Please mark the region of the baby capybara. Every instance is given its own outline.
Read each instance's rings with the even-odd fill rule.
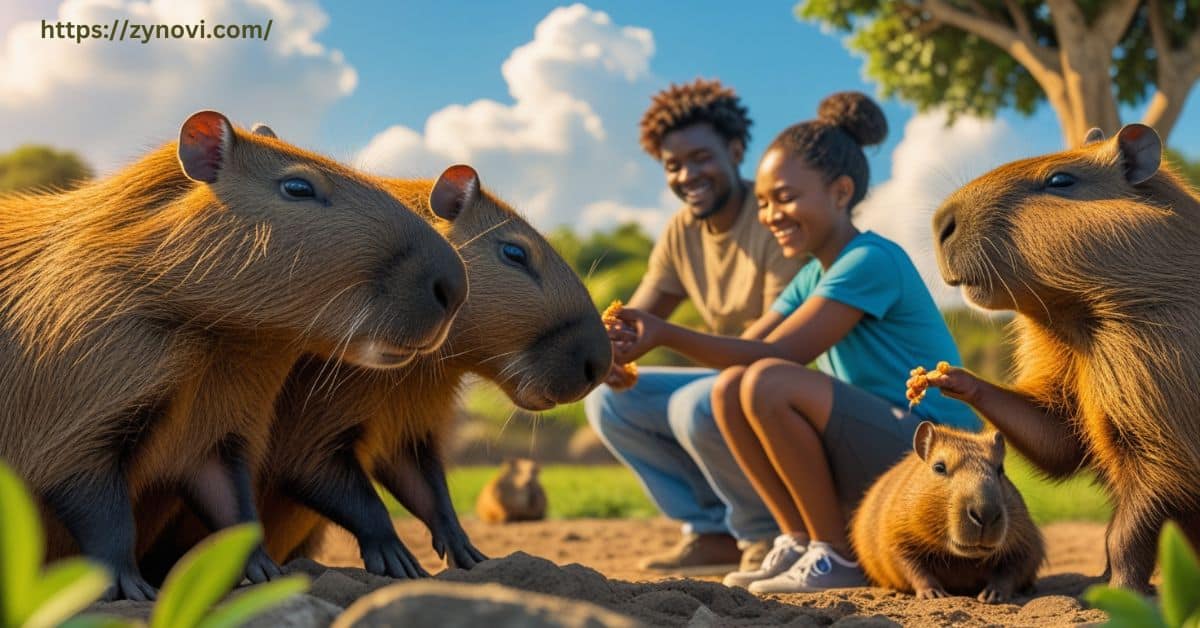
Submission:
[[[961,287],[967,300],[986,309],[1017,311],[1017,379],[1011,388],[988,383],[959,368],[929,381],[979,409],[1021,453],[1052,477],[1066,477],[1087,466],[1095,470],[1116,507],[1106,537],[1112,585],[1147,591],[1158,537],[1166,519],[1177,519],[1194,545],[1200,545],[1200,331],[1200,196],[1162,162],[1162,140],[1151,127],[1131,123],[1107,141],[1096,128],[1082,147],[1003,165],[955,191],[935,213],[933,224],[940,270],[947,283]]]
[[[547,506],[546,494],[539,480],[540,467],[535,460],[525,458],[505,459],[496,475],[483,487],[476,501],[476,513],[481,520],[490,523],[504,523],[520,521],[537,521],[545,518]]]
[[[922,599],[949,595],[972,595],[984,602],[1006,601],[1015,592],[1031,588],[1045,553],[1041,534],[1030,518],[1020,494],[1004,472],[1005,444],[1000,433],[979,435],[922,422],[914,435],[914,451],[881,476],[869,489],[851,521],[851,541],[866,575],[877,585],[915,594]]]

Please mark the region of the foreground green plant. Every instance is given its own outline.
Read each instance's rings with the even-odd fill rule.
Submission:
[[[71,628],[126,628],[145,625],[103,616],[74,616],[99,598],[111,584],[111,576],[103,566],[83,558],[73,558],[57,562],[42,570],[45,553],[45,540],[38,512],[31,496],[18,476],[0,461],[0,571],[0,628],[36,628],[62,625]],[[210,536],[186,554],[169,573],[153,610],[149,628],[233,628],[308,588],[308,577],[302,574],[290,576],[245,589],[225,604],[212,608],[240,581],[244,564],[261,540],[261,527],[257,524],[242,524]]]
[[[247,559],[261,541],[261,527],[257,524],[241,524],[210,536],[186,554],[167,576],[151,617],[150,628],[235,628],[253,617],[308,589],[308,577],[302,574],[293,575],[249,588],[221,606],[211,608],[240,581]]]
[[[1104,586],[1092,586],[1085,592],[1084,599],[1090,604],[1107,612],[1111,620],[1105,625],[1116,628],[1200,628],[1200,561],[1176,523],[1168,522],[1160,536],[1159,553],[1162,581],[1159,588],[1160,608],[1156,608],[1148,598],[1129,590]]]
[[[102,566],[82,558],[74,558],[57,562],[43,570],[45,543],[38,512],[32,498],[17,475],[6,464],[0,463],[0,539],[0,625],[6,628],[54,626],[67,619],[101,596],[112,578]]]

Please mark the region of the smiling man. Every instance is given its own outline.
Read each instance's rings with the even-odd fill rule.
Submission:
[[[685,203],[670,222],[652,252],[646,274],[628,305],[667,318],[683,301],[690,298],[711,332],[739,336],[769,308],[804,260],[787,260],[769,231],[759,224],[752,183],[741,179],[739,171],[749,137],[750,119],[735,92],[718,81],[697,80],[689,84],[672,86],[655,95],[641,122],[641,143],[646,152],[662,164],[669,189]],[[642,367],[636,386],[623,392],[603,385],[590,395],[585,406],[589,420],[609,449],[638,475],[649,495],[666,515],[683,523],[683,540],[666,554],[645,559],[641,564],[644,569],[686,575],[717,574],[747,565],[758,566],[778,532],[775,521],[735,461],[713,418],[710,396],[718,372],[710,369]]]

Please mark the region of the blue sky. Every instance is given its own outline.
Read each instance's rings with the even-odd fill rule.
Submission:
[[[400,2],[373,1],[324,5],[331,18],[325,40],[342,50],[360,74],[357,92],[335,105],[322,123],[322,140],[331,145],[361,146],[381,127],[397,123],[419,129],[429,115],[449,103],[465,103],[482,97],[509,102],[507,87],[499,72],[500,63],[518,46],[530,40],[536,23],[562,2],[446,2],[407,0]],[[587,4],[608,14],[616,24],[642,26],[652,31],[656,48],[650,68],[664,83],[689,80],[697,76],[718,77],[735,87],[742,95],[756,124],[747,162],[747,175],[771,136],[791,122],[811,117],[824,94],[853,88],[876,96],[876,86],[862,78],[862,60],[850,54],[840,33],[824,32],[816,25],[793,18],[793,2],[727,2],[710,0],[695,2],[604,1]],[[1061,135],[1055,115],[1045,107],[1030,119],[1008,111],[999,116],[1013,123],[1031,154],[1061,149]],[[894,100],[882,103],[893,129],[886,143],[869,151],[875,180],[883,180],[890,172],[892,151],[900,140],[903,124],[914,114],[914,107]],[[1180,143],[1180,137],[1200,138],[1200,98],[1194,96],[1173,137],[1185,152],[1200,158],[1200,142]],[[629,129],[629,141],[636,141],[636,130]]]
[[[75,0],[59,3],[36,0],[0,0],[0,141],[0,151],[31,141],[78,150],[104,174],[127,163],[149,147],[172,138],[186,115],[205,107],[225,112],[237,125],[266,120],[286,139],[385,175],[433,177],[450,163],[465,161],[478,167],[485,184],[514,204],[541,228],[570,224],[584,231],[634,219],[654,233],[678,205],[666,192],[659,166],[637,147],[637,120],[655,90],[700,76],[719,78],[739,90],[755,122],[743,174],[750,176],[764,146],[782,127],[813,116],[821,97],[850,88],[876,95],[876,86],[862,80],[862,61],[847,52],[842,36],[794,19],[792,2],[674,2],[596,1],[582,6],[536,0],[517,2],[267,0]],[[1053,113],[1044,107],[1030,119],[1005,111],[994,121],[967,120],[947,131],[936,114],[918,115],[903,102],[882,102],[892,129],[885,144],[868,150],[874,186],[861,214],[864,222],[919,252],[928,233],[927,214],[956,186],[1005,161],[1061,148],[1061,133]],[[143,23],[274,23],[270,41],[63,42],[39,37],[42,20],[106,24],[120,18]],[[1193,95],[1171,142],[1200,158],[1200,97]]]

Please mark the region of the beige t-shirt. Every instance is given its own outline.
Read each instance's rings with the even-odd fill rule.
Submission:
[[[695,218],[685,206],[674,215],[652,251],[645,276],[639,285],[638,292],[653,289],[663,293],[685,297],[691,300],[711,331],[723,335],[739,335],[766,311],[799,270],[805,260],[786,258],[770,231],[757,221],[757,201],[749,191],[753,189],[752,183],[747,182],[747,197],[734,225],[723,233],[710,233],[703,220]]]

